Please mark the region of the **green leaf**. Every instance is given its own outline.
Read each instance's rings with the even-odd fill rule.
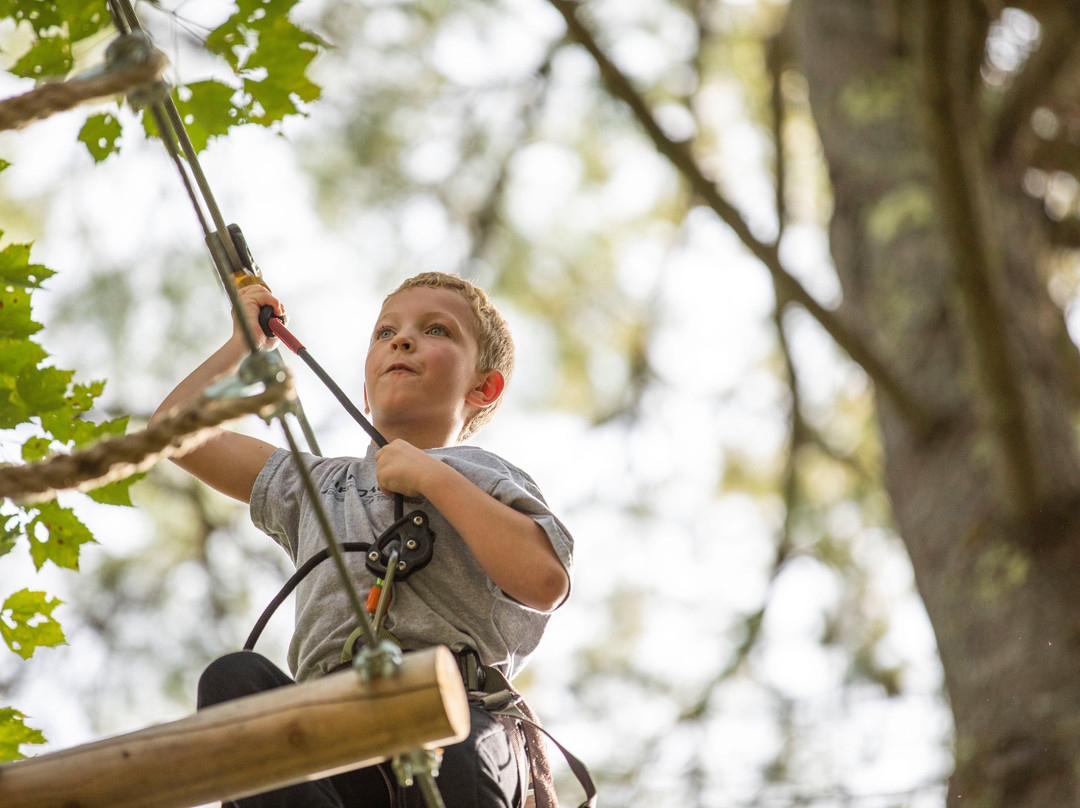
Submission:
[[[31,437],[23,443],[22,452],[22,457],[25,462],[34,462],[43,458],[48,455],[53,442],[51,439],[42,437]]]
[[[78,383],[73,385],[68,400],[76,414],[89,410],[93,406],[95,399],[101,395],[106,383],[102,380],[96,380],[86,384]]]
[[[265,0],[237,0],[237,16],[243,19],[245,25],[254,29],[263,29],[282,18],[286,18],[291,10],[296,4],[296,0],[278,0],[272,3]]]
[[[39,288],[43,282],[56,273],[42,265],[29,263],[31,244],[10,244],[0,252],[0,284],[28,288]]]
[[[303,78],[303,73],[317,54],[319,49],[319,40],[311,34],[298,27],[285,18],[276,17],[260,35],[257,49],[253,53],[244,68],[249,69],[265,68],[270,74],[278,74],[281,80],[295,80]]]
[[[15,377],[27,366],[35,366],[48,357],[48,353],[39,345],[28,339],[0,338],[0,377],[9,377],[13,385]]]
[[[16,379],[16,390],[22,401],[32,414],[37,414],[58,410],[65,407],[67,403],[66,394],[74,372],[50,367],[34,367],[26,366]]]
[[[87,492],[91,499],[102,504],[131,507],[133,506],[130,494],[131,487],[146,476],[145,473],[139,473]]]
[[[47,561],[51,561],[58,567],[77,570],[79,566],[79,556],[81,545],[95,541],[89,530],[74,514],[71,509],[59,505],[54,501],[37,506],[37,513],[27,527],[27,533],[31,546],[31,555],[37,569],[40,570]]]
[[[106,5],[98,0],[64,0],[62,12],[67,25],[67,32],[72,42],[76,42],[92,35],[111,25],[111,18],[106,9]]]
[[[259,45],[245,66],[248,70],[264,68],[267,74],[259,81],[250,80],[245,81],[245,88],[263,109],[263,114],[253,119],[265,125],[300,111],[296,102],[312,102],[320,96],[320,88],[306,77],[305,72],[318,50],[318,42],[314,37],[298,28],[286,19],[277,19],[275,24],[260,36]]]
[[[197,151],[202,151],[206,146],[210,138],[226,134],[231,126],[239,122],[240,115],[233,101],[237,89],[214,80],[208,80],[187,85],[186,90],[190,92],[186,101],[177,99],[177,106],[192,142]]]
[[[44,0],[37,2],[28,2],[24,0],[1,0],[0,5],[0,17],[13,17],[17,20],[25,20],[31,23],[36,33],[40,34],[51,29],[62,25],[64,21],[58,2],[51,2]],[[82,0],[83,4],[86,5],[86,0]]]
[[[21,523],[17,514],[0,514],[0,557],[4,556],[14,548],[17,541],[22,535]]]
[[[0,339],[24,339],[40,330],[42,326],[38,323],[34,322],[31,315],[31,297],[30,293],[20,288],[0,288]]]
[[[73,441],[76,447],[82,447],[106,437],[124,436],[129,419],[128,415],[119,418],[96,423],[88,421],[76,420],[72,422],[72,432],[69,440]]]
[[[98,423],[77,418],[77,410],[61,410],[56,412],[44,413],[40,416],[42,427],[58,440],[65,443],[71,442],[77,447],[86,446],[104,437],[121,435],[125,433],[128,420],[128,416]]]
[[[57,598],[49,598],[45,592],[34,592],[24,589],[9,596],[0,609],[0,633],[9,648],[24,659],[29,659],[38,647],[54,647],[65,642],[65,637],[59,623],[52,616],[53,610],[62,602]]]
[[[12,429],[28,421],[30,416],[29,412],[16,395],[13,388],[4,389],[0,388],[0,429]]]
[[[18,750],[20,746],[26,744],[45,744],[45,738],[39,730],[26,726],[24,720],[26,716],[13,708],[0,708],[0,761],[12,761],[27,757]]]
[[[231,126],[246,122],[233,100],[237,92],[235,88],[213,80],[209,80],[189,85],[174,92],[174,99],[188,135],[196,151],[203,151],[211,137],[225,134]],[[144,129],[149,137],[160,137],[156,123],[151,115],[143,115]]]
[[[38,414],[42,428],[62,443],[69,443],[75,440],[76,435],[82,433],[86,428],[85,424],[93,423],[83,421],[77,418],[77,411],[73,408],[65,412],[61,411],[43,412]]]
[[[89,118],[80,131],[78,139],[85,144],[89,152],[96,162],[100,163],[110,155],[119,151],[119,139],[122,133],[121,125],[115,116],[109,113],[95,115]]]
[[[208,35],[205,43],[208,50],[223,57],[234,71],[240,70],[247,43],[246,38],[240,27],[243,17],[239,12],[234,14],[224,23]]]
[[[71,41],[66,36],[56,35],[40,38],[8,71],[20,77],[39,79],[50,78],[62,78],[70,72],[74,62],[71,47]]]

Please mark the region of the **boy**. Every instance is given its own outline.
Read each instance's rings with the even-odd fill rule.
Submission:
[[[532,479],[515,467],[480,448],[456,445],[486,423],[500,402],[513,368],[513,346],[506,323],[483,292],[457,276],[425,272],[403,283],[385,299],[369,344],[365,366],[364,402],[373,424],[389,442],[381,449],[369,445],[365,458],[303,457],[340,541],[372,541],[394,521],[393,494],[423,499],[436,540],[433,561],[397,586],[383,624],[407,650],[443,643],[456,653],[469,652],[510,679],[523,667],[540,639],[548,617],[569,595],[573,539],[546,506]],[[253,522],[284,547],[298,566],[324,547],[324,540],[290,454],[258,439],[222,430],[176,463],[218,490],[250,505]],[[525,788],[514,753],[515,744],[504,724],[474,707],[470,738],[446,749],[438,784],[448,807],[520,805]],[[344,644],[357,627],[333,564],[321,564],[297,588],[295,627],[288,663],[298,682],[339,668]],[[383,767],[373,767],[240,800],[241,807],[383,806],[423,804],[416,788],[399,795]],[[198,690],[201,707],[293,681],[258,654],[240,651],[217,660],[204,673]],[[237,323],[230,339],[165,398],[154,418],[198,396],[212,380],[233,371],[248,351]],[[273,347],[256,322],[260,308],[269,304],[284,319],[284,307],[263,286],[250,284],[239,291],[244,311],[261,346]],[[361,595],[375,582],[360,554],[350,554],[348,562]]]

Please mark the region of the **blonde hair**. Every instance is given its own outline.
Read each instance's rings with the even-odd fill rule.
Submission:
[[[447,289],[460,295],[468,304],[473,314],[473,328],[478,347],[477,369],[483,374],[495,369],[501,373],[508,385],[514,369],[515,349],[509,326],[490,300],[485,291],[459,276],[441,272],[423,272],[405,280],[383,300],[383,305],[394,296],[409,289],[420,287]],[[492,418],[502,399],[501,395],[492,405],[479,410],[463,427],[459,440],[463,440],[473,435]]]

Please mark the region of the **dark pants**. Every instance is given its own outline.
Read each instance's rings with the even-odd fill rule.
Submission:
[[[520,777],[513,743],[504,725],[481,708],[471,706],[471,733],[466,741],[445,748],[437,784],[447,808],[513,808],[519,804]],[[425,804],[419,787],[399,788],[387,765],[383,764],[296,785],[223,804],[237,808],[422,808]],[[203,673],[198,686],[198,708],[205,707],[282,686],[295,684],[292,679],[264,657],[254,652],[241,651],[226,655],[212,662]]]

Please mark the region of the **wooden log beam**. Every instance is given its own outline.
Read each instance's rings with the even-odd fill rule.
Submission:
[[[211,707],[179,720],[57,752],[0,766],[0,805],[4,808],[180,808],[247,795],[368,765],[417,748],[435,748],[465,739],[470,725],[467,700],[457,664],[447,648],[439,647],[407,654],[397,675],[365,683],[351,670]]]

